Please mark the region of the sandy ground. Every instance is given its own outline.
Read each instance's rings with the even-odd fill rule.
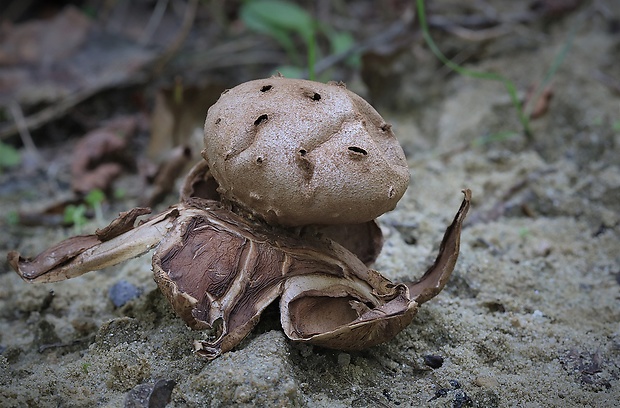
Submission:
[[[472,189],[475,200],[462,236],[461,256],[446,290],[421,308],[412,325],[390,342],[362,352],[347,353],[291,343],[280,330],[277,309],[269,309],[255,331],[235,350],[209,363],[192,354],[191,340],[203,338],[203,333],[190,331],[174,314],[152,280],[149,256],[69,281],[45,285],[27,285],[2,262],[0,280],[0,407],[45,407],[124,406],[142,406],[131,392],[160,380],[174,380],[170,407],[267,406],[359,407],[373,406],[486,407],[613,407],[620,401],[620,96],[594,77],[598,69],[620,79],[620,37],[593,15],[579,26],[572,48],[553,79],[554,96],[546,114],[532,123],[534,141],[517,136],[494,142],[471,143],[481,136],[519,128],[515,113],[501,84],[451,75],[425,84],[403,81],[402,98],[415,93],[436,95],[411,115],[378,109],[392,122],[408,156],[413,182],[396,210],[379,219],[387,241],[375,267],[395,281],[418,277],[433,260],[442,234],[460,203],[462,187]],[[523,86],[541,80],[566,41],[568,30],[584,18],[578,13],[537,36],[498,39],[474,68],[498,71]],[[17,245],[22,253],[31,255],[72,234],[69,230],[4,227],[0,256]],[[113,307],[108,290],[122,279],[141,289],[141,295],[120,308]],[[431,356],[440,356],[444,363],[435,369],[424,363]],[[0,199],[3,210],[19,204],[4,194]]]

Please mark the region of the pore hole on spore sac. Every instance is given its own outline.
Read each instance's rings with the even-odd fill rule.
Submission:
[[[255,120],[254,125],[257,126],[264,122],[268,120],[268,115],[264,114],[260,116]]]
[[[307,153],[308,152],[304,149],[301,149],[297,152],[299,152],[300,156],[302,156],[302,157],[306,155]]]
[[[318,101],[321,100],[321,96],[319,93],[306,89],[302,92],[304,96],[314,101]]]
[[[356,146],[351,146],[347,148],[349,149],[348,150],[354,153],[360,154],[365,156],[366,155],[369,153],[366,150]]]
[[[389,199],[393,198],[395,194],[395,190],[394,186],[390,186],[388,190],[388,197]]]
[[[272,85],[264,85],[266,86],[261,87],[260,91],[262,92],[266,92],[270,90],[271,88],[272,90]]]

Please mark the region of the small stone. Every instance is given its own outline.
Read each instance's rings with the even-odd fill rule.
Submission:
[[[522,326],[521,322],[520,321],[517,317],[513,317],[510,321],[511,326],[513,326],[515,328],[521,328]]]
[[[455,393],[454,398],[452,405],[455,408],[459,408],[473,405],[472,402],[471,398],[462,390],[458,389]]]
[[[347,353],[340,353],[337,358],[338,364],[338,365],[342,367],[346,367],[350,364],[351,360],[351,355]]]
[[[177,383],[173,380],[169,380],[161,379],[154,384],[153,389],[149,398],[149,408],[163,408],[170,402],[173,389]]]
[[[474,379],[474,384],[481,387],[486,388],[494,388],[499,386],[499,382],[493,377],[489,376],[482,375],[478,376]]]
[[[141,290],[131,283],[125,280],[120,280],[112,286],[109,291],[109,297],[112,302],[116,307],[120,307],[124,305],[131,300],[141,295]]]
[[[434,369],[440,368],[443,364],[444,360],[442,356],[436,355],[424,355],[423,358],[425,365],[426,365]]]

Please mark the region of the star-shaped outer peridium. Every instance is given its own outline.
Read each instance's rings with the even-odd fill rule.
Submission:
[[[94,234],[69,238],[32,259],[24,259],[15,250],[8,255],[9,263],[24,280],[31,282],[53,282],[70,278],[115,264],[142,254],[155,247],[153,266],[155,280],[177,314],[193,329],[216,329],[216,339],[195,343],[197,353],[211,359],[232,349],[251,332],[266,307],[280,297],[281,323],[285,333],[292,340],[343,350],[359,350],[390,340],[411,322],[419,305],[437,295],[445,285],[456,263],[462,224],[470,206],[471,192],[464,189],[464,200],[453,221],[446,231],[436,261],[417,282],[393,283],[366,265],[378,255],[382,241],[376,224],[343,227],[359,232],[356,236],[336,234],[329,228],[288,229],[275,227],[237,214],[216,200],[215,190],[200,187],[212,183],[208,169],[203,162],[193,170],[186,180],[180,203],[134,227],[135,219],[149,210],[137,208],[122,214],[107,227]]]

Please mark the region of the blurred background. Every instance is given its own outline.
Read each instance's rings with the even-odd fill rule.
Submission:
[[[81,203],[87,194],[95,189],[95,202],[137,193],[143,205],[158,205],[174,188],[174,182],[187,168],[187,163],[197,160],[202,143],[201,128],[207,110],[223,90],[245,81],[277,74],[321,81],[345,81],[349,88],[365,97],[384,115],[404,115],[419,122],[422,138],[403,143],[408,157],[416,150],[430,148],[435,144],[437,107],[452,90],[444,85],[453,75],[460,75],[437,52],[457,64],[474,64],[499,55],[518,55],[545,44],[548,30],[564,29],[568,48],[571,35],[565,21],[582,8],[603,17],[611,32],[618,32],[618,21],[606,2],[534,0],[528,2],[492,1],[459,2],[442,0],[427,2],[423,16],[414,1],[339,1],[247,0],[35,1],[4,1],[0,7],[0,144],[1,194],[20,192],[32,195],[31,179],[22,179],[37,174],[44,197],[56,196],[59,189],[77,194],[54,201],[48,218],[10,212],[10,222],[39,223],[70,222],[65,207]],[[489,134],[519,133],[530,137],[526,118],[542,115],[553,92],[547,81],[539,88],[528,112],[519,106],[545,78],[542,74],[514,83],[508,97],[516,107],[505,129],[503,123],[485,131]],[[139,175],[124,186],[113,182],[126,173]],[[562,53],[539,65],[544,68],[564,62]],[[433,37],[439,49],[429,48],[424,36]],[[23,193],[16,196],[23,203]]]

